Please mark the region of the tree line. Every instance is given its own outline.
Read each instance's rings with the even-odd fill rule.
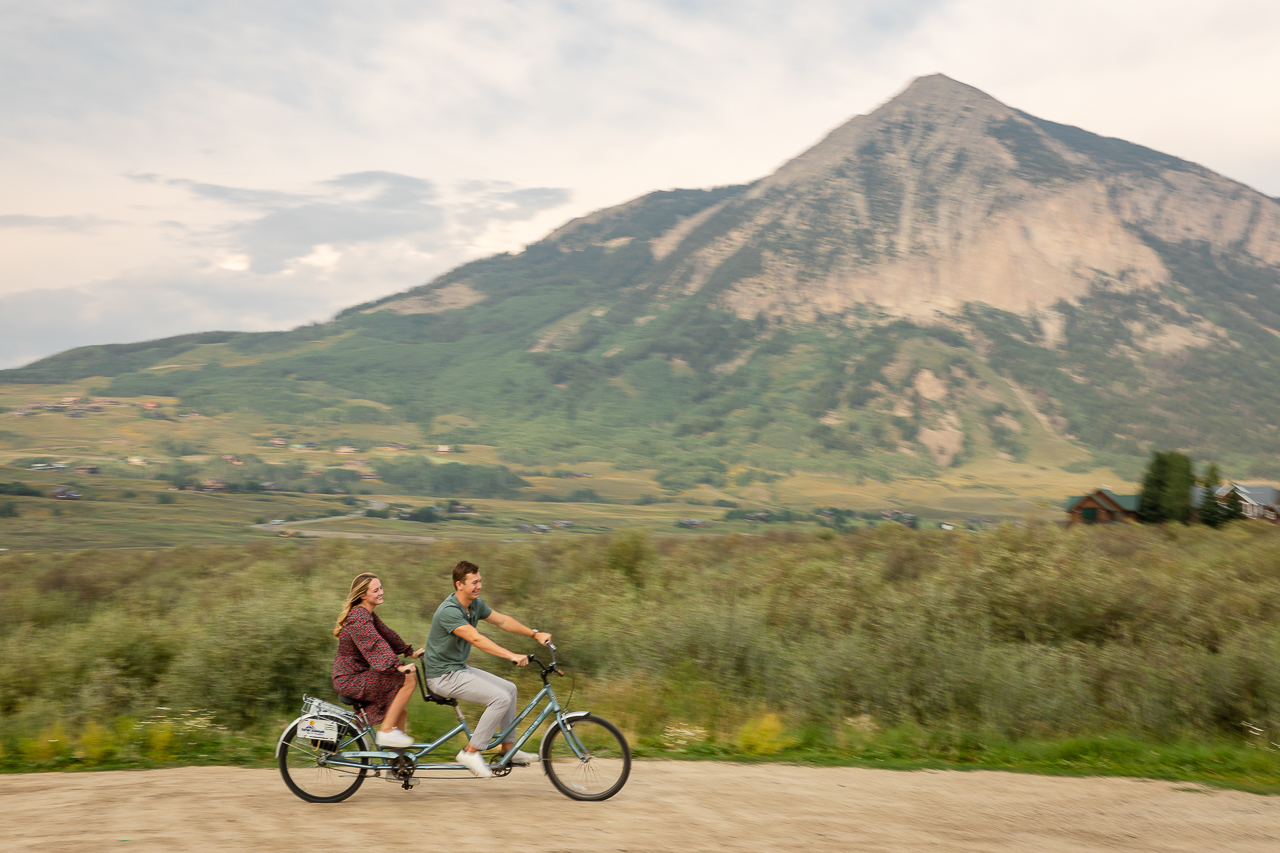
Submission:
[[[1215,463],[1208,463],[1199,478],[1195,475],[1193,462],[1188,455],[1175,451],[1154,451],[1145,472],[1140,493],[1140,514],[1143,521],[1149,523],[1163,523],[1172,521],[1188,523],[1194,520],[1214,528],[1245,517],[1242,503],[1238,494],[1234,489],[1230,491],[1225,502],[1219,502],[1216,492],[1222,485],[1219,469]],[[1199,501],[1195,502],[1193,489],[1197,486],[1202,487]]]

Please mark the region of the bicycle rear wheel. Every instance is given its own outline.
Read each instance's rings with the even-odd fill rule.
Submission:
[[[339,731],[337,741],[320,741],[297,737],[297,723],[292,725],[283,737],[278,756],[279,769],[286,785],[294,794],[306,801],[332,803],[347,799],[361,786],[367,773],[366,769],[326,765],[326,760],[341,751],[372,751],[364,736],[350,723],[339,721]],[[352,759],[366,766],[371,762],[368,757]]]
[[[622,789],[629,775],[631,760],[629,747],[620,731],[609,721],[591,714],[567,722],[569,732],[565,732],[560,725],[553,725],[543,740],[540,752],[543,766],[553,785],[563,794],[575,800],[598,801],[608,799]]]

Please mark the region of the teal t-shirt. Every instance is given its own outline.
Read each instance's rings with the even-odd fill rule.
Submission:
[[[466,667],[472,645],[452,632],[463,625],[477,626],[478,622],[492,614],[492,609],[479,598],[473,600],[469,608],[464,609],[455,594],[450,594],[438,607],[433,617],[423,659],[426,678],[436,678]]]

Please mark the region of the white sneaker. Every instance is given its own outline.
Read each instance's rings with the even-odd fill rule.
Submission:
[[[490,778],[492,774],[482,754],[478,752],[471,752],[464,749],[457,754],[456,760],[468,768],[476,776],[480,778]]]
[[[414,742],[411,737],[397,729],[394,729],[388,732],[378,731],[375,736],[375,741],[378,746],[382,746],[394,748],[406,748],[412,746]]]
[[[531,766],[536,764],[540,759],[537,755],[521,750],[515,750],[511,756],[509,763],[515,766]]]

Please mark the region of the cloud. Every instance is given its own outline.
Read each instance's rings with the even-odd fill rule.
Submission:
[[[344,308],[417,285],[479,254],[476,248],[488,236],[564,203],[570,198],[566,189],[515,186],[508,183],[472,180],[441,188],[423,178],[383,171],[343,174],[293,190],[260,190],[151,175],[130,177],[137,182],[178,188],[200,200],[233,213],[213,227],[193,228],[174,222],[163,223],[186,250],[182,257],[76,287],[25,291],[0,296],[0,367],[16,366],[74,346],[148,339],[201,330],[268,330],[325,320]],[[41,223],[48,217],[8,217]]]
[[[291,263],[313,254],[317,246],[342,249],[363,244],[392,240],[408,243],[419,252],[438,253],[452,246],[465,251],[465,245],[480,238],[493,224],[524,221],[568,202],[570,194],[566,189],[544,187],[522,188],[499,182],[463,181],[451,192],[443,192],[430,180],[386,171],[368,171],[341,175],[296,192],[250,189],[202,183],[184,179],[169,179],[167,184],[185,188],[200,197],[254,213],[250,218],[238,219],[191,238],[194,244],[219,245],[235,256],[248,258],[249,269],[267,275],[285,270]]]
[[[116,223],[93,216],[41,216],[17,214],[0,215],[0,229],[42,229],[69,232],[85,232]]]

